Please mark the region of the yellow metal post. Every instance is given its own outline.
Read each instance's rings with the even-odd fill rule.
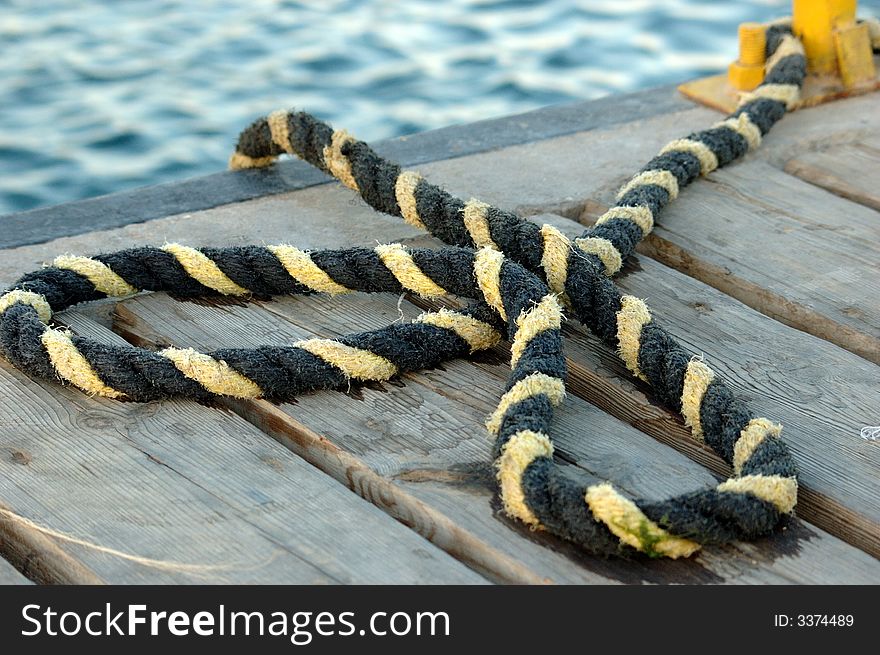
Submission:
[[[793,30],[803,43],[808,63],[808,72],[823,74],[834,74],[838,71],[837,53],[834,36],[834,31],[836,27],[855,23],[857,0],[793,0]]]

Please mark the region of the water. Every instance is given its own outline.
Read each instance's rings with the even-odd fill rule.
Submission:
[[[394,1],[314,0],[286,2],[272,0],[152,1],[0,0],[0,214],[223,170],[239,131],[257,116],[281,107],[304,108],[368,141],[528,110],[536,107],[640,89],[721,71],[736,54],[736,25],[743,20],[766,20],[788,13],[789,0],[698,1],[600,0],[529,2],[510,0],[422,0]],[[860,13],[877,15],[880,1],[863,2]]]

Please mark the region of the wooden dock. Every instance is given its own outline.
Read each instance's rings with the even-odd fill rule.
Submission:
[[[776,126],[756,153],[691,185],[670,207],[617,279],[624,291],[645,299],[671,332],[722,374],[759,414],[781,422],[800,469],[801,491],[796,517],[770,539],[705,550],[686,561],[597,559],[503,517],[494,492],[489,441],[481,425],[501,394],[508,371],[506,347],[384,383],[308,395],[283,406],[257,401],[129,403],[90,397],[72,388],[33,380],[0,359],[0,507],[36,524],[0,519],[0,582],[149,583],[880,583],[880,442],[860,437],[860,429],[880,423],[880,93],[795,112]],[[352,192],[300,162],[287,161],[270,170],[222,174],[0,218],[0,283],[6,284],[62,253],[88,254],[174,240],[191,246],[289,242],[306,249],[394,242],[442,245],[399,220],[375,213]],[[665,88],[422,134],[379,144],[376,148],[458,195],[483,199],[574,235],[601,214],[622,182],[672,139],[711,125],[719,116]],[[565,328],[569,394],[554,423],[554,439],[563,458],[644,498],[658,498],[708,485],[730,473],[723,461],[690,437],[679,417],[661,407],[610,351],[573,321]],[[105,340],[158,347],[171,344],[201,349],[283,343],[313,335],[329,337],[377,327],[421,312],[414,298],[375,296],[280,298],[273,302],[178,301],[159,293],[76,308],[57,317],[78,332]],[[60,538],[39,528],[63,533],[92,546]]]

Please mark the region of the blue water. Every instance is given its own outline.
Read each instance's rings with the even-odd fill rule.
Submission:
[[[736,25],[743,20],[763,21],[789,12],[789,0],[698,1],[600,0],[529,2],[511,0],[307,1],[247,0],[113,0],[0,0],[0,214],[223,170],[239,130],[259,115],[280,107],[301,107],[369,141],[561,103],[640,89],[721,71],[736,54]],[[880,0],[862,1],[862,14],[878,14]]]

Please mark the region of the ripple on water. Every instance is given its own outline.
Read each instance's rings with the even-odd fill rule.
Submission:
[[[143,136],[137,133],[130,131],[124,131],[111,134],[102,138],[96,139],[86,145],[91,148],[99,150],[123,150],[127,152],[135,152],[144,148],[147,144]]]
[[[0,18],[0,214],[222,170],[239,130],[260,114],[278,107],[302,107],[370,141],[530,109],[543,105],[668,83],[722,69],[736,51],[736,24],[743,20],[766,20],[786,12],[790,0],[742,0],[734,4],[691,0],[548,0],[539,4],[528,0],[409,0],[403,4],[364,0],[218,0],[208,3],[162,0],[148,3],[68,0],[8,0]],[[862,13],[878,14],[880,0],[861,0]]]

